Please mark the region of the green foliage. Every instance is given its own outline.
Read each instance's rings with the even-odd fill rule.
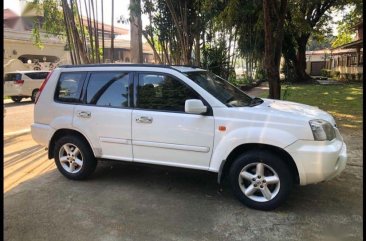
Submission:
[[[331,70],[325,69],[321,69],[321,76],[327,77],[331,77]]]
[[[262,81],[266,79],[266,73],[264,69],[262,68],[258,68],[256,71],[255,75],[255,79],[257,80],[261,80]]]
[[[42,43],[41,32],[45,33],[46,37],[50,35],[56,35],[62,39],[65,34],[65,28],[63,16],[62,9],[58,0],[33,0],[33,2],[29,2],[24,12],[30,11],[34,9],[36,13],[44,17],[39,17],[34,20],[34,27],[32,30],[32,40],[34,45],[40,48],[44,47]]]
[[[224,40],[221,40],[218,45],[214,46],[206,46],[203,50],[202,55],[203,53],[202,63],[203,67],[211,71],[217,75],[224,77],[222,78],[227,78],[228,76],[228,70],[224,67],[228,65],[228,64],[225,52],[225,44]]]
[[[306,50],[309,51],[319,50],[329,48],[333,47],[332,46],[332,42],[334,42],[335,38],[333,35],[323,35],[313,34],[309,39]]]
[[[338,34],[336,38],[332,43],[332,47],[334,48],[348,43],[353,41],[353,36],[355,31],[351,28],[347,22],[343,22],[337,27],[338,31]]]

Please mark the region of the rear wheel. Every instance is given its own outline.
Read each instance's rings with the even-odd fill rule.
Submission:
[[[247,206],[259,210],[272,210],[278,207],[287,197],[293,185],[293,179],[289,168],[283,160],[270,152],[264,151],[250,151],[238,157],[234,162],[230,169],[230,181],[233,192],[238,199]]]
[[[11,98],[14,102],[18,103],[21,102],[22,98],[23,97],[17,96],[12,96]]]
[[[39,89],[34,89],[32,92],[31,98],[32,102],[35,102],[36,97],[39,91]]]
[[[56,141],[55,146],[54,152],[55,162],[59,171],[66,177],[70,179],[76,180],[80,180],[88,178],[94,171],[96,167],[97,163],[96,158],[95,158],[91,149],[87,143],[79,137],[70,135],[63,137]]]

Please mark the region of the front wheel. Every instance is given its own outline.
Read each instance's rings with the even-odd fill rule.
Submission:
[[[231,167],[229,171],[231,187],[236,197],[247,206],[255,209],[268,211],[277,208],[287,197],[293,185],[293,179],[289,168],[283,160],[277,156],[267,151],[250,151],[240,156],[236,159]]]
[[[65,136],[56,141],[54,152],[55,162],[58,169],[64,176],[70,179],[76,180],[80,180],[88,178],[94,171],[96,167],[97,162],[90,147],[85,141],[80,138],[76,136]]]

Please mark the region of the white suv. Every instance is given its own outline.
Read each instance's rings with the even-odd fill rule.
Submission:
[[[13,101],[18,103],[24,98],[28,98],[30,97],[32,101],[34,101],[38,93],[40,87],[42,83],[45,79],[49,73],[49,71],[18,71],[14,72],[8,72],[4,74],[4,96],[10,96]]]
[[[218,173],[218,182],[226,177],[239,200],[248,206],[256,209],[269,210],[276,208],[286,197],[294,184],[305,185],[331,179],[340,173],[345,167],[347,158],[346,147],[331,115],[317,108],[297,103],[276,100],[253,98],[219,77],[202,69],[188,67],[149,65],[128,65],[105,64],[99,65],[65,66],[55,69],[42,86],[40,96],[34,110],[34,123],[31,128],[33,139],[40,144],[48,147],[49,160],[54,158],[59,171],[69,179],[85,179],[96,169],[97,159],[109,159],[171,166],[204,170]]]

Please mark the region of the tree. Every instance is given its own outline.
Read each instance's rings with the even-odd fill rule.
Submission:
[[[143,59],[142,40],[142,30],[141,9],[141,0],[130,0],[130,20],[131,40],[130,44],[131,48],[130,47],[131,55],[131,62],[134,63],[143,63]]]
[[[303,82],[311,79],[309,75],[305,72],[306,66],[306,48],[309,40],[312,35],[323,35],[329,33],[330,29],[328,24],[331,18],[329,10],[338,8],[339,9],[344,7],[349,2],[346,0],[311,0],[307,1],[299,0],[291,0],[289,3],[286,19],[287,22],[286,27],[286,31],[288,35],[293,37],[295,41],[295,46],[288,46],[296,49],[296,55],[291,59],[287,59],[286,62],[292,62],[295,72],[297,81]]]
[[[341,22],[338,26],[337,28],[338,32],[338,34],[332,43],[332,47],[337,47],[350,42],[353,40],[354,31],[354,27],[358,24],[363,21],[363,1],[361,0],[354,0],[350,5],[350,11],[343,18]]]
[[[280,0],[280,3],[276,0],[263,0],[264,29],[265,37],[264,67],[269,84],[269,98],[280,99],[280,95],[281,91],[279,71],[280,61],[282,50],[282,44],[284,32],[284,24],[286,12],[287,4],[287,0]]]

